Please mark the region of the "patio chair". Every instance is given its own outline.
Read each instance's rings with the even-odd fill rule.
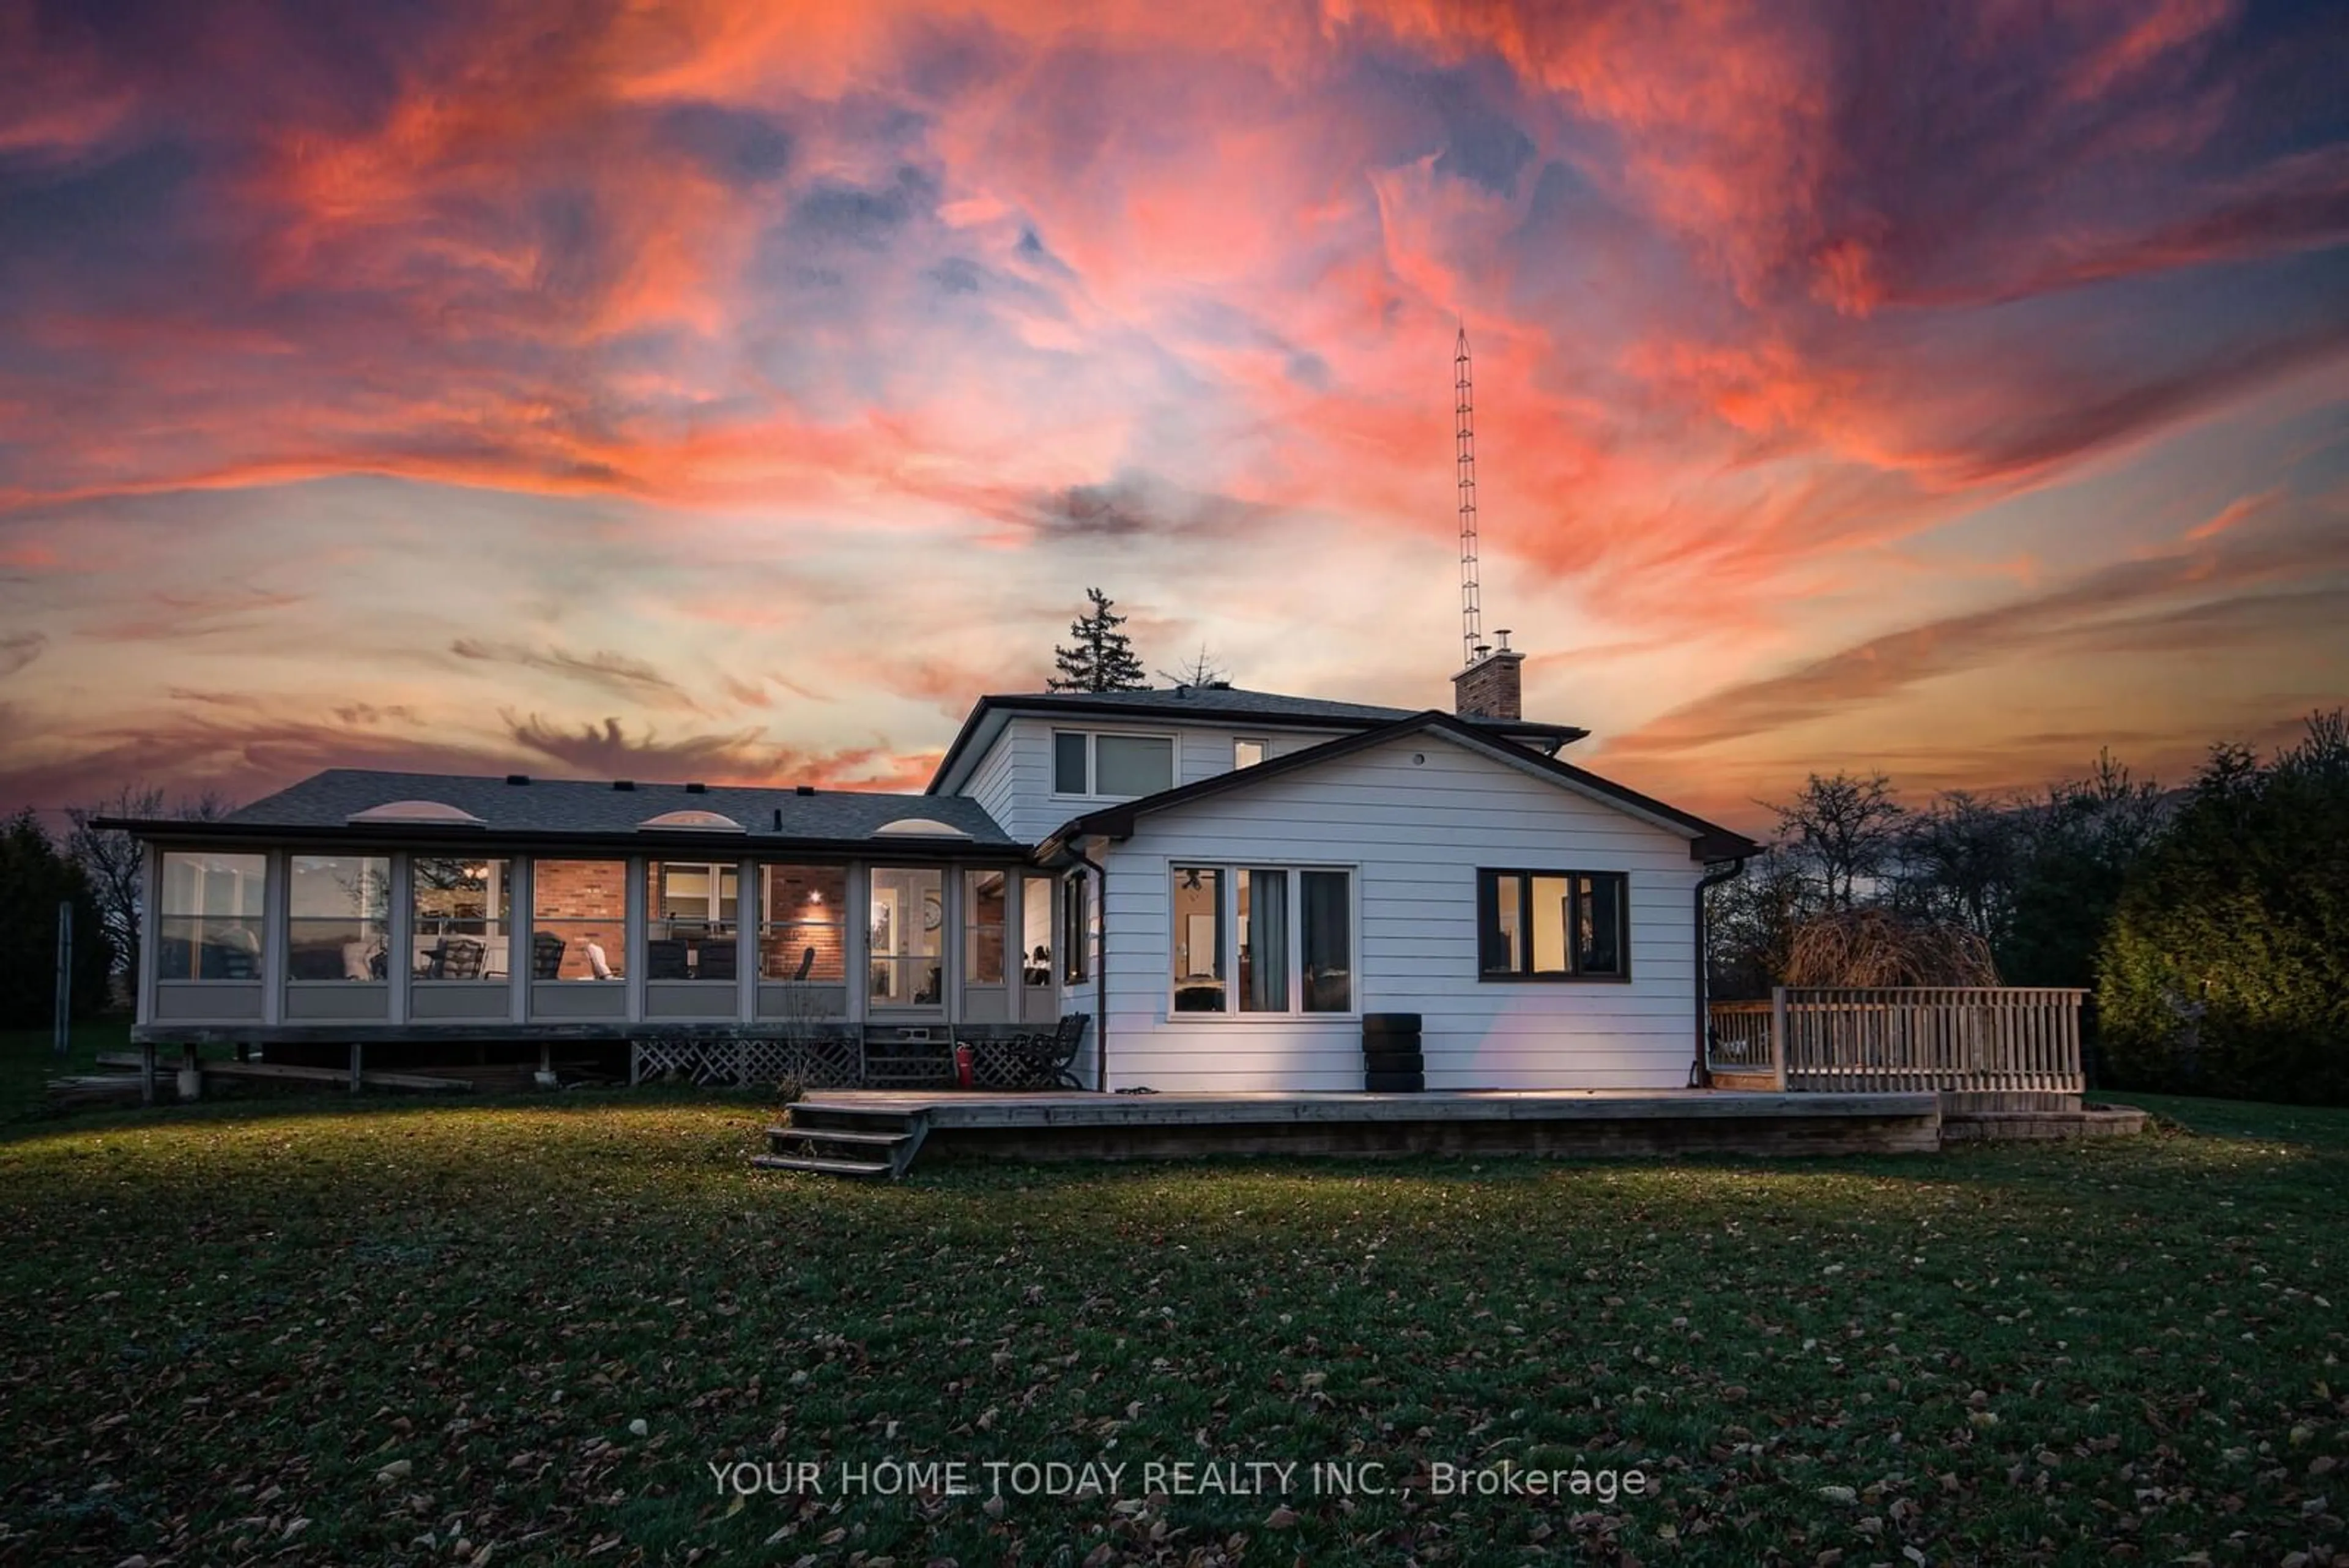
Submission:
[[[684,980],[691,978],[687,945],[682,940],[664,939],[647,941],[646,949],[646,977],[650,980]]]
[[[486,945],[478,940],[460,937],[443,937],[437,944],[428,963],[426,978],[433,980],[476,980],[481,978]]]
[[[533,933],[532,944],[532,973],[534,980],[559,980],[566,943],[564,939],[548,932]]]
[[[698,947],[696,977],[707,981],[734,981],[738,975],[737,948],[731,939],[722,939],[705,942]]]
[[[1071,1068],[1091,1018],[1087,1013],[1071,1012],[1062,1016],[1054,1031],[1029,1037],[1029,1061],[1031,1087],[1078,1089],[1083,1086]]]

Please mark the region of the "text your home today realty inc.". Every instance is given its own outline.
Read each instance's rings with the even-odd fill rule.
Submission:
[[[1641,1469],[1534,1469],[1513,1465],[1468,1466],[1437,1461],[1404,1466],[1376,1460],[1136,1460],[1045,1461],[882,1459],[878,1460],[706,1460],[707,1470],[720,1496],[934,1496],[1080,1497],[1088,1495],[1187,1497],[1304,1495],[1320,1497],[1383,1496],[1413,1489],[1434,1496],[1510,1496],[1588,1498],[1607,1503],[1655,1491],[1657,1482]]]

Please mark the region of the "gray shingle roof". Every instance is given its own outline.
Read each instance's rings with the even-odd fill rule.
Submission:
[[[1007,846],[1015,843],[977,803],[963,797],[833,790],[801,795],[792,789],[712,785],[692,794],[681,784],[637,783],[624,791],[606,782],[537,779],[520,785],[494,777],[338,769],[324,772],[229,815],[225,825],[259,827],[339,827],[357,813],[403,800],[439,801],[482,819],[487,836],[507,833],[633,834],[645,820],[671,811],[717,812],[743,825],[749,842],[763,838],[863,840],[889,823],[913,818],[930,818],[963,831],[973,843]]]
[[[1224,686],[1180,686],[1123,691],[1056,691],[988,694],[979,699],[945,754],[928,786],[934,795],[960,782],[1010,713],[1074,714],[1096,717],[1124,715],[1140,721],[1180,722],[1204,720],[1246,724],[1361,729],[1413,718],[1421,711],[1259,691]],[[1582,738],[1588,732],[1579,727],[1531,721],[1470,717],[1462,722],[1505,736],[1564,744]]]
[[[1326,719],[1350,722],[1393,722],[1409,716],[1416,711],[1232,688],[1213,686],[1168,688],[1116,691],[1057,691],[990,695],[988,701],[1004,705],[1097,709],[1128,707],[1153,710],[1178,709],[1196,711],[1203,715],[1225,714],[1299,720]]]

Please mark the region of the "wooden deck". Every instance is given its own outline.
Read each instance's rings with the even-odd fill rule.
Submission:
[[[1413,1094],[1304,1093],[1151,1094],[838,1091],[812,1095],[793,1105],[788,1123],[770,1131],[775,1152],[758,1162],[771,1167],[878,1177],[902,1174],[916,1158],[1023,1160],[1163,1158],[1228,1154],[1668,1156],[1696,1152],[1788,1155],[1930,1152],[1940,1147],[1940,1104],[1933,1093],[1741,1093],[1685,1091],[1440,1091]]]

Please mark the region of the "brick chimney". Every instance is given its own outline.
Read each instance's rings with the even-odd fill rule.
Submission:
[[[1475,660],[1453,678],[1455,689],[1455,713],[1462,718],[1516,720],[1522,719],[1521,668],[1526,655],[1507,648],[1509,630],[1503,628],[1497,634],[1501,640],[1498,649],[1480,645]]]

